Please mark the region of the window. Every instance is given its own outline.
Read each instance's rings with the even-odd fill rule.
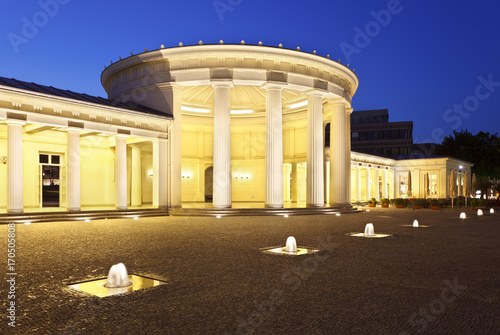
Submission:
[[[360,140],[362,141],[366,140],[366,132],[362,132],[358,133],[360,134]]]
[[[376,140],[382,140],[384,139],[383,135],[383,131],[376,131]]]
[[[384,139],[386,140],[391,139],[391,132],[389,130],[385,130],[384,133]]]
[[[391,135],[392,139],[398,139],[399,137],[399,130],[392,130],[392,134]]]
[[[375,132],[373,131],[368,131],[367,134],[367,140],[374,140],[375,136]]]
[[[51,155],[51,164],[60,164],[60,156],[58,155]]]
[[[357,132],[353,132],[352,135],[352,140],[354,141],[358,141],[359,139],[359,133]]]
[[[400,148],[400,155],[408,155],[408,149],[407,147],[404,147]]]
[[[409,138],[408,137],[408,131],[406,130],[400,130],[400,138],[405,139]]]
[[[394,156],[398,156],[399,154],[399,148],[391,148],[391,155]]]
[[[407,176],[400,176],[400,196],[404,196],[407,195],[408,188],[407,181]]]
[[[40,154],[39,157],[39,163],[42,164],[48,164],[49,162],[49,155],[45,154]]]
[[[429,175],[430,185],[430,194],[435,196],[436,194],[437,196],[437,175],[435,174],[431,174]]]

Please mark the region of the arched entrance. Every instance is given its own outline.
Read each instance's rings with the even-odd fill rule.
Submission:
[[[205,202],[210,203],[212,202],[213,198],[213,167],[211,166],[205,170]]]

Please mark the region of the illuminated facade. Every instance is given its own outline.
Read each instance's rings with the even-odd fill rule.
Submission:
[[[396,161],[380,157],[350,152],[350,118],[352,98],[358,86],[358,78],[349,68],[327,58],[298,51],[242,43],[242,45],[202,45],[160,49],[128,57],[104,69],[101,79],[109,100],[33,84],[0,80],[0,153],[6,164],[0,164],[0,180],[7,181],[0,191],[0,211],[21,212],[28,208],[56,207],[62,210],[78,211],[83,208],[178,207],[192,203],[212,202],[215,208],[229,208],[235,203],[261,203],[268,207],[281,208],[290,203],[299,203],[312,207],[331,206],[348,206],[353,201],[363,201],[373,197],[397,197],[404,182],[401,178],[408,169],[417,177],[429,170],[436,179],[436,198],[447,194],[443,182],[451,169],[458,169],[450,159]],[[324,148],[324,131],[326,123],[331,123],[330,148]],[[457,162],[466,170],[470,171],[470,165]]]

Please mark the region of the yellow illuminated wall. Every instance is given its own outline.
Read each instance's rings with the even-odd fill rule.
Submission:
[[[265,124],[259,123],[257,124],[231,124],[231,131],[232,195],[232,201],[237,202],[263,202],[265,198]],[[205,173],[206,169],[213,166],[213,124],[188,122],[183,121],[182,126],[182,202],[205,202]],[[295,163],[305,163],[307,146],[307,130],[305,120],[284,122],[283,129],[283,148],[284,164]],[[284,185],[285,201],[289,201],[285,194],[290,193],[291,185],[295,181],[288,177],[289,185]],[[305,201],[305,182],[298,187],[304,188],[303,192],[299,190],[299,201]],[[305,173],[300,167],[296,178],[305,177]],[[285,169],[284,180],[288,173]]]

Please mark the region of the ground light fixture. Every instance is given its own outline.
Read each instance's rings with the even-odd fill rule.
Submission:
[[[460,219],[466,219],[466,213],[464,212],[463,211],[460,215]]]
[[[319,249],[297,246],[297,243],[295,237],[289,236],[286,241],[285,247],[280,246],[278,247],[271,247],[259,249],[264,253],[276,255],[284,255],[297,256],[310,254],[315,253],[320,251]]]
[[[477,212],[477,216],[483,216],[483,211],[480,209],[478,209]]]
[[[123,262],[112,266],[108,274],[108,277],[90,281],[76,283],[67,285],[71,288],[85,292],[102,298],[115,295],[128,293],[134,291],[161,285],[167,284],[166,282],[155,279],[128,273],[128,272]]]

